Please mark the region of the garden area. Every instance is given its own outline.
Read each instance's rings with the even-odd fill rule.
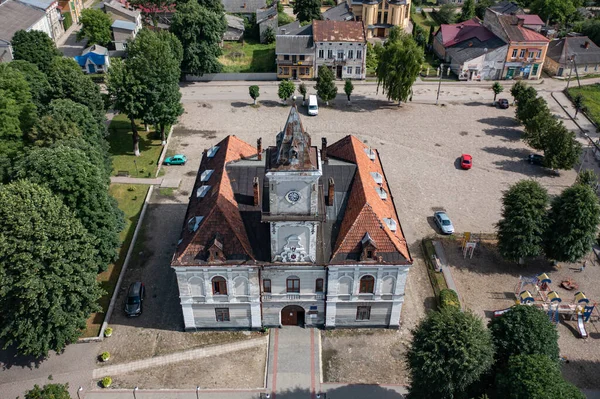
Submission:
[[[136,227],[139,217],[149,186],[143,185],[111,184],[109,190],[109,194],[116,199],[118,206],[124,213],[125,227],[120,234],[120,239],[122,243],[119,252],[117,261],[109,265],[106,271],[99,274],[97,280],[106,293],[100,298],[99,303],[102,308],[101,312],[93,313],[87,321],[86,331],[84,332],[83,337],[94,337],[98,335],[110,302],[110,300],[120,273]]]
[[[140,138],[139,144],[140,156],[134,157],[131,127],[129,120],[125,115],[119,114],[114,117],[109,126],[109,135],[108,139],[110,147],[110,153],[112,156],[113,169],[112,174],[114,176],[126,173],[132,177],[147,178],[154,178],[158,165],[158,161],[163,147],[158,133],[152,127],[147,133],[142,122],[137,120],[138,131]],[[169,131],[168,127],[165,131]]]
[[[583,95],[583,105],[587,108],[586,115],[595,123],[597,127],[600,127],[600,84],[594,84],[580,87],[576,87],[568,89],[568,93],[573,99],[578,95]]]
[[[218,58],[223,67],[222,73],[255,73],[276,72],[275,53],[275,43],[267,44],[262,44],[256,41],[248,41],[238,42],[225,42],[222,49],[223,54]]]

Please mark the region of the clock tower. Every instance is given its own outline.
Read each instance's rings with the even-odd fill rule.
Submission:
[[[283,130],[277,135],[276,146],[267,148],[265,170],[263,212],[262,221],[270,223],[271,255],[271,262],[296,263],[316,263],[317,230],[325,217],[323,188],[318,184],[322,173],[320,155],[316,147],[311,146],[311,136],[304,130],[297,108],[293,104]]]

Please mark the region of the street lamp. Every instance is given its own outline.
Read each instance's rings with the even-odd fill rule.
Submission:
[[[136,386],[135,388],[134,386],[133,393],[134,399],[138,399],[136,397],[136,390],[137,392],[139,388]]]
[[[199,399],[199,394],[200,386],[197,386],[196,389],[196,395],[197,399]]]
[[[77,391],[77,393],[78,399],[81,399],[80,392],[84,391],[83,390],[83,388],[84,387],[80,386]]]
[[[442,62],[440,65],[440,77],[439,81],[437,94],[436,101],[436,105],[438,105],[439,96],[440,92],[442,79],[443,75],[443,69],[444,65]]]

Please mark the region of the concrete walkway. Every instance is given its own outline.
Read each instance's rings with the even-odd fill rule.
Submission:
[[[459,293],[457,289],[449,268],[447,260],[443,246],[440,241],[434,240],[432,243],[435,249],[436,253],[441,265],[442,272],[446,281],[448,288],[456,292],[458,296],[462,309],[462,301]]]
[[[139,178],[129,177],[115,176],[111,176],[111,183],[128,184],[136,184],[157,185],[161,185],[163,181],[163,178],[153,178],[155,179],[147,178]]]
[[[137,361],[98,368],[93,371],[93,378],[98,379],[106,376],[117,375],[148,368],[184,361],[209,357],[223,354],[262,346],[267,344],[267,336],[260,338],[220,345],[212,346],[185,351],[168,355],[154,357]]]

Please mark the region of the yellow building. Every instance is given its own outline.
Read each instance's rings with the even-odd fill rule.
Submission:
[[[368,39],[375,37],[388,37],[391,27],[398,26],[404,29],[408,28],[410,17],[410,8],[411,0],[346,0],[347,3],[355,17],[355,21],[363,21]]]
[[[64,18],[69,18],[65,16],[70,14],[70,22],[65,21],[62,23],[66,24],[70,25],[65,27],[65,30],[69,28],[72,24],[78,24],[81,16],[81,12],[83,9],[83,0],[60,0],[58,7],[62,14]]]
[[[301,79],[311,79],[314,75],[314,66],[315,48],[313,40],[312,24],[310,25],[300,26],[300,22],[296,21],[293,23],[279,27],[277,31],[276,42],[276,53],[277,75],[277,79],[290,79],[294,80]]]

